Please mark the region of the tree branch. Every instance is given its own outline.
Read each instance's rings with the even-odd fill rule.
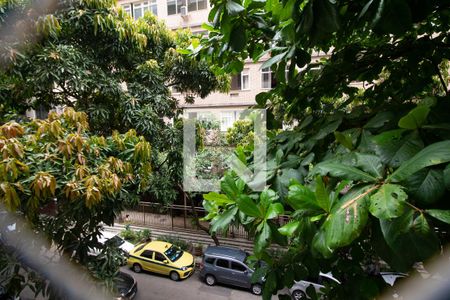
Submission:
[[[220,246],[220,243],[215,233],[210,233],[209,229],[200,223],[199,219],[195,206],[194,202],[190,196],[183,190],[182,186],[178,183],[177,185],[180,190],[189,200],[191,204],[191,209],[193,216],[193,220],[196,225],[202,230],[206,232],[213,240],[216,246]]]
[[[443,78],[438,65],[437,64],[433,62],[434,67],[442,85],[446,95],[449,96],[449,92],[447,88],[447,86]]]

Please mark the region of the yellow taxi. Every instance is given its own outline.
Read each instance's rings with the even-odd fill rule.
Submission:
[[[147,243],[138,245],[129,253],[129,257],[127,262],[128,266],[132,268],[134,272],[138,273],[144,270],[166,275],[169,275],[171,279],[175,281],[186,278],[194,272],[194,258],[190,253],[183,251],[179,248],[169,243],[161,241],[154,241]]]

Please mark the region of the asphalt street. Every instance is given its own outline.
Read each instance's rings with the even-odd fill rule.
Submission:
[[[122,271],[130,274],[136,279],[138,286],[138,291],[135,300],[175,300],[179,299],[190,300],[223,300],[227,299],[244,300],[250,300],[261,299],[261,297],[253,295],[249,290],[241,289],[233,287],[219,285],[209,286],[200,280],[197,272],[188,278],[177,282],[173,281],[167,277],[151,273],[135,273],[127,267],[122,267]]]

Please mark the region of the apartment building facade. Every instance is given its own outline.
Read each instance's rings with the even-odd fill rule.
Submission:
[[[221,130],[225,131],[239,118],[240,114],[251,106],[256,104],[255,97],[258,93],[272,89],[276,83],[270,68],[261,69],[261,67],[267,57],[258,62],[247,61],[242,72],[232,77],[231,88],[230,93],[221,93],[215,92],[202,99],[197,97],[193,104],[185,103],[183,95],[174,90],[172,95],[180,100],[180,106],[183,108],[185,115],[202,119],[215,119],[219,121],[221,126]],[[119,0],[118,3],[126,12],[136,19],[142,17],[146,11],[150,11],[160,19],[164,21],[168,27],[173,30],[188,28],[194,33],[202,33],[206,31],[200,26],[208,21],[208,16],[210,9],[210,4],[208,0]],[[314,56],[314,60],[318,59],[326,53],[318,54]]]

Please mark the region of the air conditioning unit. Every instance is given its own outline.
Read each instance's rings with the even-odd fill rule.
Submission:
[[[186,6],[181,6],[180,9],[180,13],[182,17],[186,17],[188,15],[188,11]]]

